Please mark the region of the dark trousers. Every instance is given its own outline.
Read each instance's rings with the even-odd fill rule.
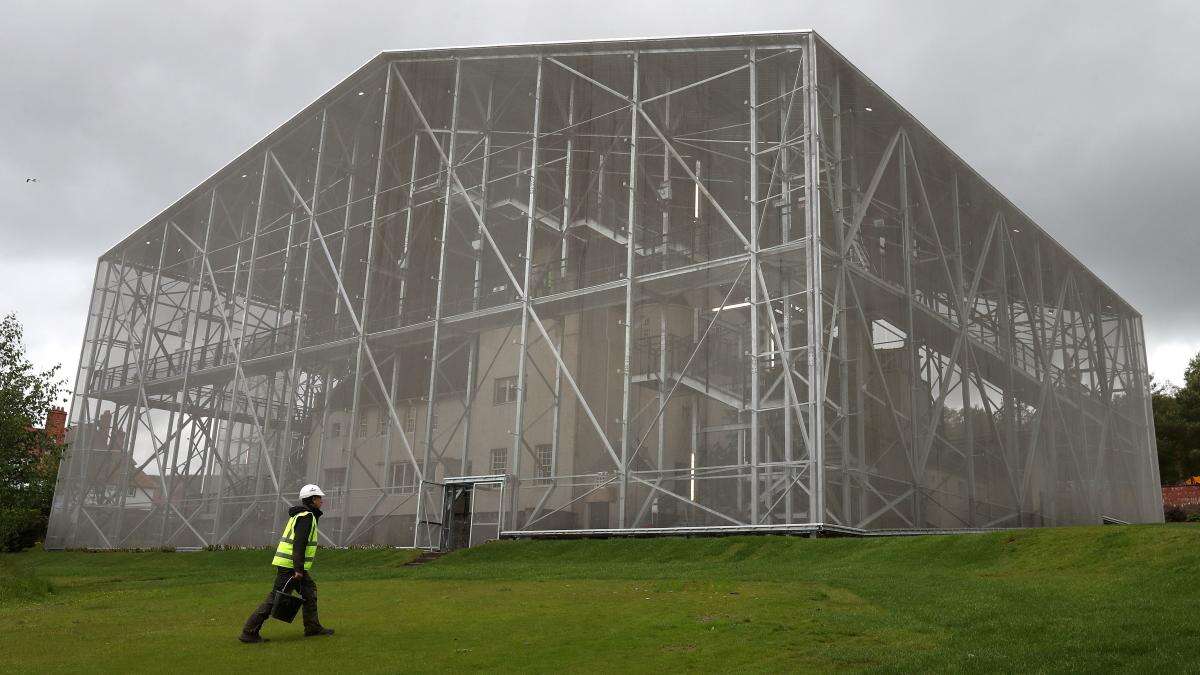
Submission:
[[[303,614],[303,623],[306,633],[318,631],[322,627],[318,619],[317,592],[317,585],[310,574],[305,574],[303,578],[292,582],[288,588],[299,592],[303,600],[302,610]],[[270,618],[275,591],[282,590],[285,584],[292,578],[293,570],[280,568],[276,568],[277,572],[272,589],[265,599],[248,618],[243,627],[243,634],[252,635],[257,634],[266,620]]]

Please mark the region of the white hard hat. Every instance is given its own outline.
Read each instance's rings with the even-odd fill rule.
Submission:
[[[300,501],[314,496],[320,496],[324,498],[325,494],[317,484],[307,484],[301,488],[299,495]]]

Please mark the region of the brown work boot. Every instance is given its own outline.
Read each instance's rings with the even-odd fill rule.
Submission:
[[[264,643],[270,640],[263,638],[259,633],[242,633],[238,638],[241,642],[254,644],[255,643]]]
[[[322,627],[318,629],[305,631],[305,637],[316,636],[326,636],[334,634],[334,630],[329,628]]]

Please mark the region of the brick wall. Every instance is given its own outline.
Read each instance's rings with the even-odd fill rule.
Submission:
[[[66,431],[66,419],[67,415],[64,409],[55,407],[51,409],[47,414],[46,422],[44,427],[47,432],[58,443],[63,443]]]
[[[1200,505],[1200,485],[1183,485],[1179,486],[1166,486],[1162,487],[1164,505],[1169,506],[1195,506]]]

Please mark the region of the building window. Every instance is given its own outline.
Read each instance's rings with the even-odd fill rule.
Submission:
[[[392,465],[390,488],[393,494],[397,494],[406,495],[415,493],[417,484],[416,473],[413,464],[406,462],[403,462]]]
[[[381,410],[378,422],[378,435],[383,436],[387,434],[390,421],[390,415],[385,411]]]
[[[129,497],[135,497],[136,495],[136,487],[132,486],[128,488],[127,495]]]
[[[498,378],[494,379],[494,405],[500,405],[515,402],[517,399],[517,379],[514,375],[510,377]]]
[[[490,474],[497,475],[507,473],[508,448],[495,448],[490,451]]]
[[[366,413],[362,412],[360,415],[358,430],[358,435],[360,439],[365,438],[368,433],[368,421]]]
[[[347,470],[344,468],[326,468],[324,478],[325,488],[331,492],[336,493],[344,491],[346,482],[346,476]]]
[[[550,444],[539,444],[535,446],[535,478],[542,482],[549,482],[553,476],[554,470],[553,464],[554,460],[553,446]]]
[[[331,424],[331,437],[336,438],[340,437],[341,433],[341,422],[335,422]]]
[[[410,433],[414,433],[416,426],[417,410],[417,406],[411,406],[406,409],[406,412],[404,422],[404,431]]]

